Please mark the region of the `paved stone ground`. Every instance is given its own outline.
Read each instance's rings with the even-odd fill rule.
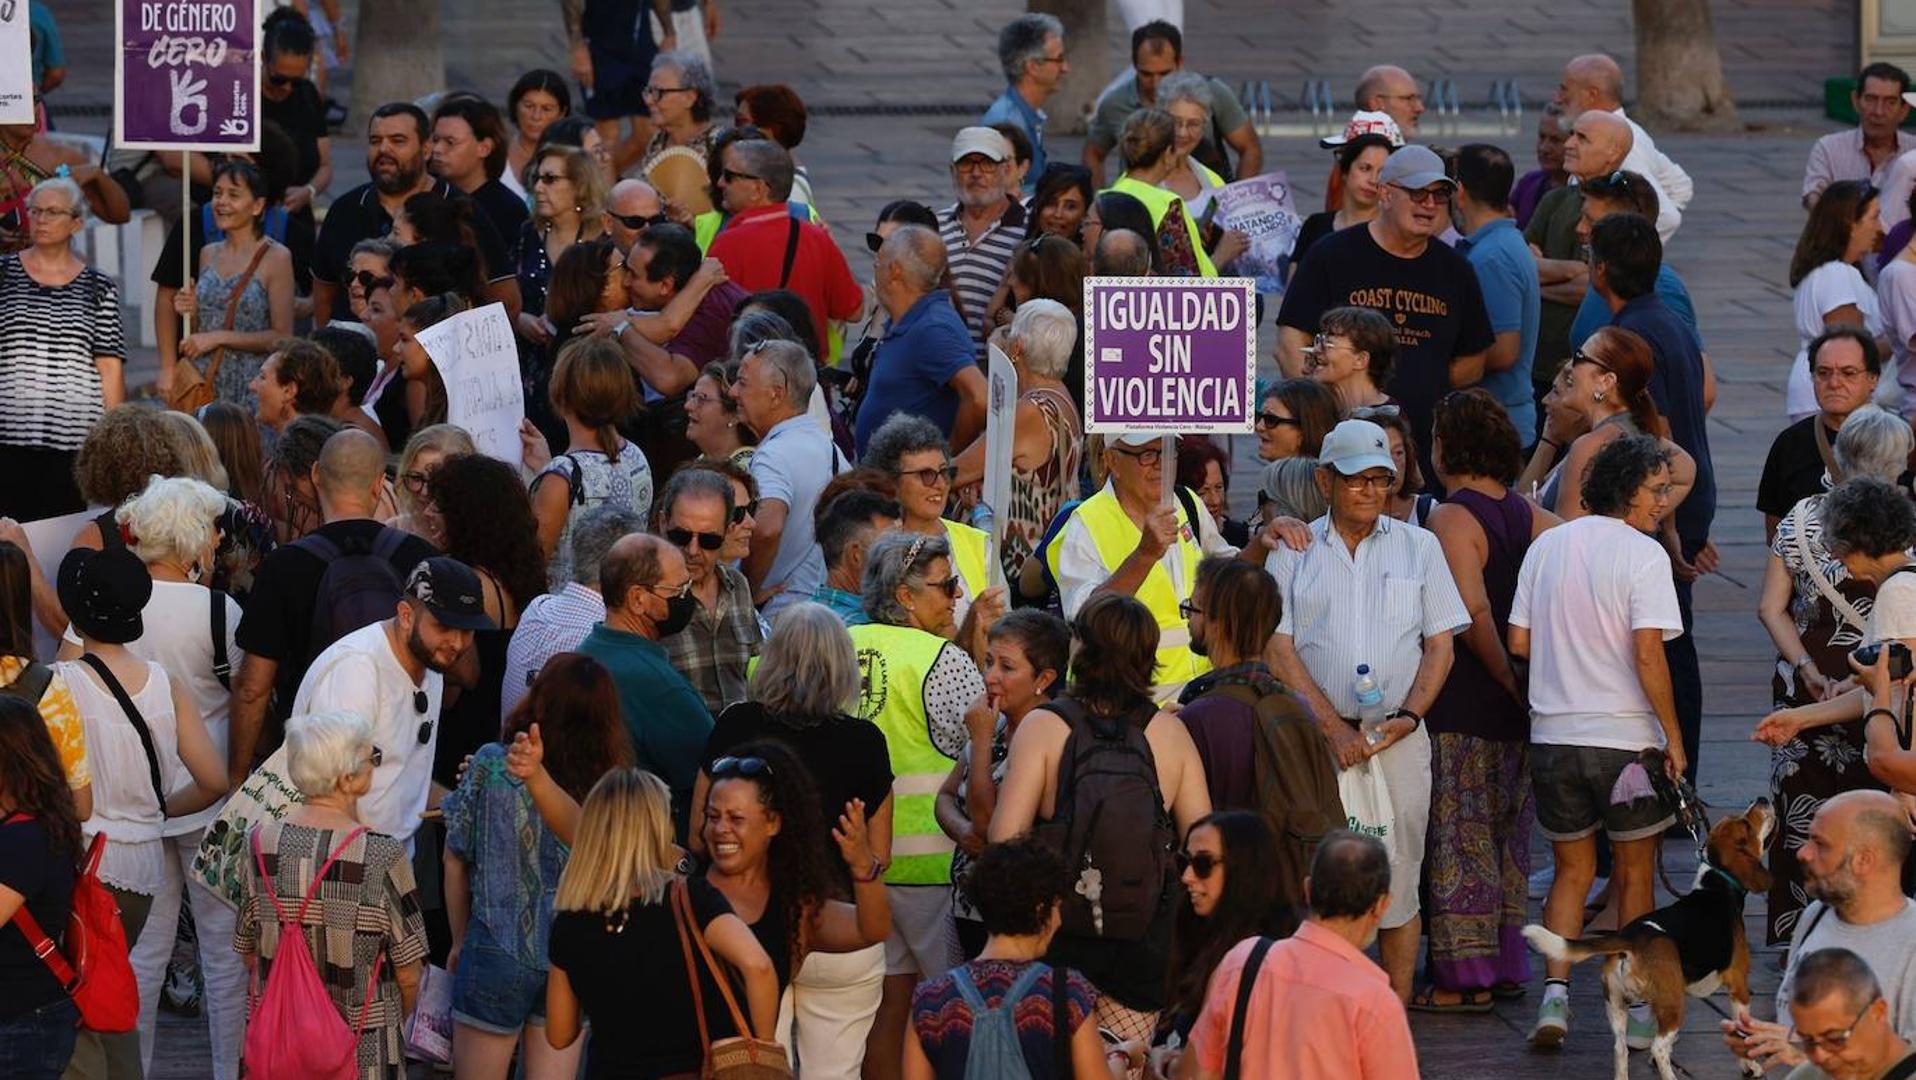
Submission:
[[[1765,554],[1752,497],[1763,454],[1781,421],[1781,387],[1795,343],[1784,271],[1802,219],[1795,195],[1808,140],[1831,126],[1800,102],[1820,98],[1822,78],[1851,68],[1852,5],[1838,0],[1715,0],[1718,36],[1730,82],[1745,102],[1799,103],[1798,108],[1747,109],[1750,131],[1726,136],[1659,135],[1659,143],[1691,171],[1699,194],[1668,255],[1689,284],[1722,386],[1710,429],[1720,491],[1715,540],[1723,553],[1723,574],[1699,584],[1697,629],[1707,685],[1701,794],[1718,808],[1738,809],[1767,788],[1767,752],[1746,737],[1767,706],[1771,648],[1753,613]],[[943,106],[986,102],[999,85],[991,48],[997,26],[1018,6],[1004,0],[724,0],[726,26],[716,51],[721,80],[788,81],[818,110],[801,156],[856,273],[870,275],[861,235],[883,202],[902,195],[937,202],[950,198],[943,154],[961,115]],[[1607,48],[1629,66],[1633,49],[1626,5],[1617,0],[1549,4],[1451,0],[1438,4],[1383,2],[1362,6],[1318,0],[1187,0],[1192,65],[1230,80],[1266,77],[1288,101],[1306,76],[1327,78],[1341,97],[1366,64],[1389,58],[1421,75],[1450,74],[1471,99],[1491,77],[1515,77],[1532,101],[1548,97],[1563,59],[1572,52]],[[1425,1075],[1440,1078],[1594,1076],[1609,1070],[1610,1042],[1592,968],[1578,973],[1572,1037],[1562,1054],[1534,1055],[1524,1045],[1535,999],[1500,1005],[1491,1016],[1413,1018]],[[446,6],[449,82],[501,95],[516,72],[538,64],[563,68],[562,38],[548,5],[502,0],[464,0]],[[110,6],[61,9],[75,74],[56,99],[79,130],[101,130],[110,93]],[[1675,1058],[1690,1076],[1734,1076],[1732,1062],[1713,1032],[1724,998],[1692,1003]],[[169,1017],[163,1020],[156,1078],[207,1076],[204,1027]],[[1292,173],[1303,201],[1320,199],[1325,156],[1305,139],[1265,139],[1267,161]],[[1759,1003],[1768,1002],[1777,981],[1773,950],[1759,949],[1753,979]],[[337,192],[364,178],[351,139],[341,138]],[[1241,445],[1235,475],[1241,497],[1256,483],[1250,447]],[[1687,888],[1690,856],[1667,852],[1672,879]],[[1527,162],[1532,134],[1496,139]],[[1746,917],[1754,939],[1761,940],[1760,897]],[[1076,141],[1059,138],[1053,158],[1075,157]],[[1653,1075],[1641,1054],[1631,1075]]]

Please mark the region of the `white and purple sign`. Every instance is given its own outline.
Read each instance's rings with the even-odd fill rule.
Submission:
[[[115,67],[115,143],[127,149],[213,151],[258,149],[260,65],[257,0],[115,0],[118,55]]]
[[[1218,190],[1215,195],[1219,209],[1217,220],[1223,227],[1246,233],[1249,249],[1232,264],[1234,271],[1256,279],[1258,292],[1275,296],[1283,292],[1283,279],[1302,220],[1296,209],[1286,172],[1280,170],[1231,183]]]
[[[1257,333],[1255,283],[1249,278],[1157,278],[1090,277],[1085,280],[1085,429],[1090,432],[1149,431],[1168,433],[1251,433],[1255,392]]]

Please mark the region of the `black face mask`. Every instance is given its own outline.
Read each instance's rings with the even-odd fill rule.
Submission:
[[[666,616],[656,624],[657,632],[661,638],[679,633],[687,627],[698,610],[699,600],[689,592],[685,595],[666,598],[667,608]]]

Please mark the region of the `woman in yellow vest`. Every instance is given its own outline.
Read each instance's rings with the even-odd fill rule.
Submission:
[[[1217,277],[1216,270],[1202,244],[1201,233],[1183,199],[1159,186],[1178,164],[1173,145],[1177,124],[1170,113],[1154,108],[1135,111],[1124,125],[1119,144],[1127,170],[1107,189],[1133,196],[1147,207],[1157,233],[1159,275]],[[1167,223],[1166,218],[1175,211],[1178,217]]]
[[[936,822],[936,796],[967,740],[965,712],[984,692],[984,682],[974,661],[947,638],[955,629],[953,610],[959,586],[949,543],[944,539],[895,529],[876,541],[867,555],[862,587],[866,614],[873,622],[849,628],[862,672],[858,714],[876,724],[885,735],[894,780],[891,862],[885,874],[892,915],[883,999],[866,1048],[873,1060],[901,1060],[910,995],[917,980],[941,974],[956,962],[957,942],[952,918],[950,872],[954,844]]]
[[[1159,186],[1178,195],[1193,218],[1201,223],[1211,214],[1217,192],[1227,181],[1195,157],[1194,153],[1212,127],[1211,92],[1207,78],[1192,72],[1178,72],[1164,78],[1158,86],[1157,105],[1172,116],[1175,125],[1171,170]],[[1200,237],[1214,266],[1226,267],[1249,248],[1248,236],[1241,231],[1210,226],[1201,230],[1209,235]]]
[[[1002,587],[991,587],[988,569],[988,534],[981,530],[943,517],[956,471],[951,460],[946,435],[924,417],[894,413],[873,434],[862,458],[863,465],[883,471],[895,480],[904,531],[945,540],[960,586],[954,609],[954,622],[962,631],[954,640],[977,660],[984,656],[986,630],[1005,609]]]

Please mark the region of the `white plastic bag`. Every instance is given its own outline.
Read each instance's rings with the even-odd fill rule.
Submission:
[[[1393,807],[1385,776],[1374,760],[1367,760],[1359,764],[1342,770],[1338,774],[1339,794],[1347,815],[1346,827],[1351,831],[1376,837],[1395,854]]]

